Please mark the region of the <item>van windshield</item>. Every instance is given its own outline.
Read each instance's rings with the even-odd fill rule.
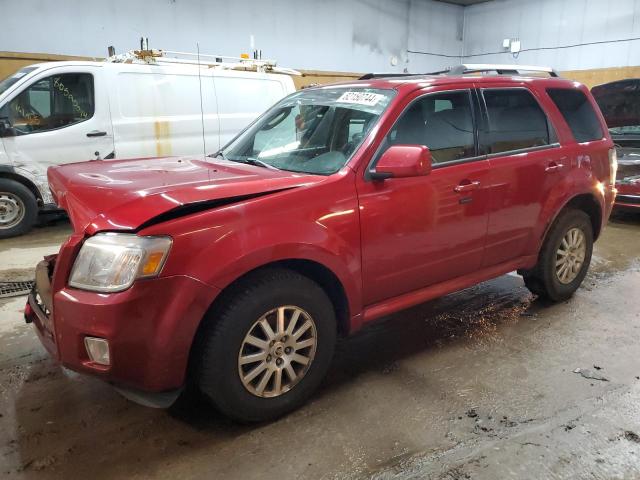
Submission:
[[[30,72],[34,71],[38,67],[26,67],[5,78],[4,80],[0,81],[0,96],[6,91],[13,85]]]
[[[292,94],[275,105],[219,153],[228,160],[291,171],[325,175],[329,175],[336,172],[345,165],[388,106],[395,95],[395,90],[352,87],[326,87],[306,90]]]

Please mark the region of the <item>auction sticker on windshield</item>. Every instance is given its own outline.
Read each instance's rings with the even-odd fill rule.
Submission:
[[[359,104],[369,106],[374,106],[385,96],[380,94],[367,92],[347,91],[338,98],[337,102],[346,103]]]

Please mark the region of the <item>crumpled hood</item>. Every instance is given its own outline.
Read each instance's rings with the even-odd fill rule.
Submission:
[[[321,182],[327,177],[275,170],[205,157],[167,157],[116,161],[94,161],[51,167],[48,171],[49,185],[58,205],[67,212],[76,232],[86,231],[89,235],[102,230],[134,230],[158,216],[188,205],[206,204],[228,198],[244,198]]]
[[[609,128],[640,125],[640,79],[626,79],[605,84],[594,86],[591,91],[604,116],[606,123]]]

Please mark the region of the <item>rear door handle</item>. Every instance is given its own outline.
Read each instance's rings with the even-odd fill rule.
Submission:
[[[557,172],[563,169],[564,165],[561,163],[552,162],[545,168],[545,172],[554,173],[552,172]]]
[[[462,193],[475,190],[480,187],[480,182],[478,181],[474,181],[470,182],[468,181],[464,181],[454,188],[455,193]]]
[[[86,136],[89,137],[99,137],[106,136],[108,132],[104,131],[93,130],[93,131],[87,133]]]

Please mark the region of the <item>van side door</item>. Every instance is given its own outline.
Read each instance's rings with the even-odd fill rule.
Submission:
[[[490,166],[490,199],[489,220],[484,265],[488,267],[524,256],[536,254],[540,240],[536,235],[546,199],[556,191],[555,187],[569,169],[568,158],[558,142],[553,125],[531,89],[524,86],[505,85],[479,89],[484,116],[483,126],[480,130],[480,147],[486,153]]]
[[[278,79],[274,79],[272,75],[247,72],[225,71],[213,71],[213,77],[220,124],[220,145],[223,146],[230,142],[235,136],[269,108],[289,93],[285,84]]]
[[[7,118],[12,127],[12,135],[2,138],[8,158],[18,173],[23,170],[38,178],[46,178],[47,167],[68,163],[108,158],[112,155],[114,148],[107,94],[102,75],[101,67],[88,65],[56,67],[44,70],[22,89],[9,98],[0,110],[0,117]]]

